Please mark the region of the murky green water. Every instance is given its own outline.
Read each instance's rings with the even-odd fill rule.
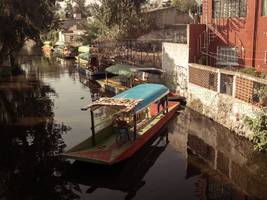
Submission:
[[[80,108],[91,101],[90,91],[96,91],[96,85],[80,76],[71,62],[57,62],[38,57],[22,59],[22,71],[12,70],[14,75],[10,77],[11,73],[1,70],[0,85],[0,199],[90,199],[95,200],[118,199],[181,199],[185,200],[196,199],[237,199],[267,199],[267,155],[254,152],[251,144],[246,140],[236,136],[226,129],[214,122],[188,109],[182,111],[168,124],[167,131],[169,139],[169,144],[159,136],[132,158],[120,164],[110,167],[81,163],[72,163],[60,159],[57,155],[90,136],[90,124],[89,113],[80,111]]]

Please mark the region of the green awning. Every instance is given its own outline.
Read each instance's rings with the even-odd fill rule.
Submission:
[[[90,47],[88,46],[81,46],[78,48],[78,52],[82,53],[86,53],[90,51]]]
[[[129,65],[125,64],[116,64],[114,65],[113,65],[107,68],[106,69],[105,71],[112,74],[120,76],[124,76],[129,78],[134,74],[137,72],[137,68],[134,66]]]
[[[90,61],[89,60],[89,52],[84,53],[79,54],[79,56],[78,57],[84,60]]]

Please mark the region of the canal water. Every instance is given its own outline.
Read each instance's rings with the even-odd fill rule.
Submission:
[[[250,142],[235,135],[220,125],[187,108],[179,112],[159,135],[132,158],[114,166],[104,166],[61,160],[58,155],[90,136],[90,117],[88,112],[84,112],[79,109],[91,101],[91,93],[98,91],[98,85],[87,80],[78,73],[71,61],[58,61],[37,57],[35,58],[22,58],[20,69],[1,69],[0,74],[0,200],[13,199],[82,199],[103,200],[107,199],[122,200],[136,199],[169,200],[176,199],[186,200],[197,199],[226,200],[230,199],[239,200],[267,199],[267,158],[266,154],[255,152]]]

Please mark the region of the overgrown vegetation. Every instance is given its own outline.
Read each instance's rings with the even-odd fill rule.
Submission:
[[[94,3],[90,5],[90,11],[92,18],[85,26],[88,33],[84,38],[85,43],[96,39],[99,40],[124,39],[133,39],[147,32],[151,28],[152,24],[150,20],[146,17],[142,15],[140,11],[141,7],[147,0],[100,0],[100,4]]]
[[[256,83],[254,83],[254,87],[253,102],[257,102],[259,105],[259,106],[263,107],[267,106],[267,85]]]
[[[0,3],[0,61],[0,65],[8,57],[10,57],[11,63],[13,66],[15,63],[16,53],[23,47],[25,40],[32,39],[36,41],[40,41],[40,34],[48,31],[52,29],[56,24],[55,9],[56,11],[56,0],[11,0],[1,0]]]
[[[249,139],[255,144],[255,148],[258,150],[262,151],[263,150],[267,150],[267,115],[264,111],[255,118],[248,118],[250,117],[245,118],[245,122],[246,124],[250,129],[253,133],[250,137]]]
[[[247,67],[246,68],[240,69],[240,72],[251,75],[257,77],[261,78],[265,78],[265,79],[267,78],[267,74],[265,73],[256,71],[256,70],[255,68]]]
[[[23,47],[25,40],[32,39],[36,41],[40,41],[40,34],[44,32],[49,31],[55,24],[55,10],[56,0],[0,0],[0,25],[1,29],[0,34],[0,65],[7,57],[11,56],[11,63],[14,64],[15,60],[16,53]]]

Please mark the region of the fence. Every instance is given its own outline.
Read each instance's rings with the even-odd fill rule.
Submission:
[[[255,77],[245,74],[239,72],[222,69],[219,69],[207,66],[196,64],[190,64],[189,69],[189,82],[194,84],[222,94],[228,95],[240,100],[255,105],[259,107],[267,107],[267,80]]]
[[[124,41],[114,41],[102,42],[97,44],[95,53],[102,57],[110,58],[114,59],[117,63],[126,63],[140,66],[161,68],[162,58],[162,43],[159,41],[155,41],[151,42],[134,40],[128,40]]]

